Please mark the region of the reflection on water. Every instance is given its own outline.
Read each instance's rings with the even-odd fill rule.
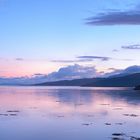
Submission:
[[[137,140],[140,135],[140,92],[131,89],[99,88],[95,88],[61,87],[62,88],[54,87],[0,87],[0,140],[106,140],[110,139],[111,140],[115,139],[120,140],[122,139],[127,140]]]

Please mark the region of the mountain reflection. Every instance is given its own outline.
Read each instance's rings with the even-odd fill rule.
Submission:
[[[140,104],[140,93],[139,91],[135,91],[132,89],[128,88],[123,89],[121,88],[118,90],[114,90],[113,88],[109,89],[109,90],[105,88],[99,89],[94,88],[92,89],[81,89],[83,88],[77,89],[73,89],[69,88],[65,89],[57,88],[59,89],[41,89],[43,90],[37,89],[33,92],[38,94],[35,95],[40,96],[49,96],[56,100],[56,102],[60,102],[64,104],[73,104],[77,105],[82,103],[85,104],[91,104],[92,102],[96,102],[100,97],[100,99],[105,98],[103,99],[108,98],[113,101],[121,101],[127,103],[127,104],[138,105]]]

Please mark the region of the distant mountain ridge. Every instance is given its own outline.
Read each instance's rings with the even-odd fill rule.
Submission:
[[[140,71],[140,66],[135,65],[127,67],[128,68],[122,69],[116,69],[110,68],[111,72],[110,71],[106,73],[98,73],[95,67],[84,66],[76,64],[75,65],[71,65],[64,67],[60,68],[58,71],[50,73],[51,74],[42,74],[38,73],[30,76],[18,77],[0,77],[0,85],[19,85],[26,86],[33,85],[38,86],[36,85],[45,86],[116,86],[114,87],[121,86],[135,86],[140,85],[140,80],[139,82],[140,76],[139,77]]]
[[[37,84],[34,85],[39,86],[80,86],[90,83],[88,82],[92,82],[94,80],[98,81],[97,80],[101,78],[82,78],[84,79],[80,79],[68,80],[64,80],[52,82],[48,82]]]
[[[138,85],[140,85],[140,73],[133,73],[135,74],[130,74],[123,76],[119,76],[119,75],[114,77],[102,78],[88,78],[80,79],[70,80],[66,80],[51,82],[47,82],[34,85],[37,86],[78,86],[95,87],[134,87]]]
[[[125,75],[127,76],[112,77],[107,78],[99,80],[100,81],[94,81],[90,83],[84,85],[82,86],[86,86],[93,87],[91,86],[100,87],[134,87],[138,85],[140,85],[140,73],[134,73],[136,74]]]

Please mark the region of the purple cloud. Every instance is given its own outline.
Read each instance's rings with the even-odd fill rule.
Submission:
[[[86,19],[86,24],[91,25],[97,26],[110,25],[140,25],[140,13],[139,6],[136,6],[134,9],[125,11],[111,11],[97,14],[97,15]]]

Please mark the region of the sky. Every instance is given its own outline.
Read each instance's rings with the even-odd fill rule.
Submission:
[[[139,55],[140,51],[140,42],[139,38],[140,34],[140,1],[138,0],[87,0],[16,0],[0,0],[0,77],[11,77],[28,76],[36,74],[48,74],[57,71],[61,68],[77,64],[81,66],[96,68],[98,72],[107,72],[114,69],[122,69],[134,65],[140,65],[140,59]]]

